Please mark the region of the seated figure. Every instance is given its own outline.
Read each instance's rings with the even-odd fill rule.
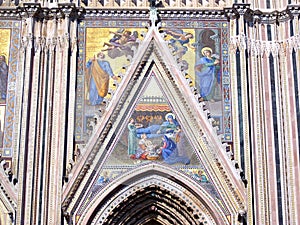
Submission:
[[[137,135],[140,139],[141,135],[142,134],[146,134],[148,138],[152,138],[159,137],[163,136],[164,134],[168,134],[172,135],[176,129],[179,124],[175,118],[175,115],[171,113],[168,113],[165,118],[166,118],[166,121],[159,125],[157,124],[152,125],[145,128],[139,128],[135,131],[137,131]]]
[[[160,149],[163,161],[168,164],[182,163],[186,165],[190,163],[190,159],[186,156],[182,155],[181,157],[178,153],[178,149],[176,143],[170,138],[166,135],[164,135],[163,140],[163,145]]]
[[[151,141],[147,139],[147,135],[142,133],[141,138],[138,143],[138,149],[136,151],[135,158],[138,159],[147,159],[147,157],[155,148],[155,147]]]

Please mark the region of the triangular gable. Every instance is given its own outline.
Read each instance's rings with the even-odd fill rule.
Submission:
[[[152,160],[166,163],[170,165],[177,164],[183,164],[188,165],[195,154],[189,142],[185,136],[183,130],[184,130],[173,111],[172,106],[168,101],[168,99],[164,92],[162,87],[159,86],[154,71],[145,77],[144,85],[136,95],[136,102],[134,102],[121,127],[118,134],[116,134],[116,144],[112,146],[109,151],[111,155],[108,160],[107,164],[110,166],[118,166],[138,164]],[[164,147],[162,142],[165,141],[165,145],[170,145]],[[200,163],[195,160],[196,165]]]
[[[144,92],[142,90],[148,88],[144,84],[150,83],[151,79],[155,79],[156,84],[159,86],[170,109],[175,114],[188,137],[189,141],[194,150],[198,151],[196,155],[203,161],[203,166],[216,186],[217,190],[222,194],[225,204],[230,207],[229,211],[236,211],[243,206],[245,195],[242,183],[239,179],[238,175],[227,158],[221,142],[208,120],[206,115],[198,101],[197,97],[182,74],[168,48],[156,28],[151,28],[147,34],[143,43],[143,46],[134,57],[132,66],[127,70],[127,76],[123,80],[106,111],[100,119],[100,122],[86,148],[86,153],[74,169],[74,174],[66,188],[64,198],[64,208],[68,211],[77,211],[81,201],[75,202],[72,198],[76,193],[80,194],[82,200],[92,188],[96,180],[99,180],[100,172],[103,168],[111,162],[109,158],[114,150],[113,146],[117,146],[124,131],[124,122],[127,122],[140,102],[138,100]],[[155,78],[149,78],[154,72]]]

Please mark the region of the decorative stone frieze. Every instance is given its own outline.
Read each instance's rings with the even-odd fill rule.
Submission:
[[[279,53],[285,53],[290,52],[290,54],[293,50],[299,50],[300,48],[300,35],[298,34],[287,39],[283,40],[279,40],[267,41],[251,39],[243,34],[241,34],[236,36],[232,36],[230,39],[230,48],[233,52],[234,51],[238,49],[243,50],[248,50],[248,53],[255,57],[257,56],[261,57],[265,56],[268,57],[271,53],[275,56],[279,56]]]
[[[292,19],[296,19],[299,17],[300,5],[288,5],[286,9],[281,11],[276,10],[269,12],[256,9],[250,9],[250,4],[242,4],[239,3],[231,5],[222,5],[223,7],[218,8],[218,7],[208,10],[204,7],[193,7],[197,9],[185,10],[174,7],[172,10],[167,7],[158,5],[155,9],[159,12],[159,16],[161,19],[166,18],[170,19],[183,18],[192,19],[190,18],[205,19],[219,19],[223,17],[227,17],[230,20],[238,18],[242,15],[244,15],[244,20],[250,23],[273,24],[278,24]],[[9,19],[19,19],[17,12],[20,17],[33,17],[37,19],[51,19],[51,11],[63,18],[68,17],[72,20],[77,19],[97,17],[108,18],[108,17],[125,19],[129,17],[131,19],[139,19],[148,17],[149,12],[148,8],[137,8],[133,10],[132,8],[126,8],[118,9],[118,7],[104,7],[93,6],[93,8],[78,7],[73,3],[59,3],[56,8],[42,7],[41,3],[23,3],[23,5],[16,8],[4,8],[0,9],[0,17],[2,16]]]
[[[226,8],[225,10],[226,14],[229,19],[237,18],[241,15],[245,15],[244,16],[245,21],[251,24],[251,23],[268,24],[273,24],[278,25],[279,23],[286,22],[294,18],[297,19],[297,16],[299,16],[300,9],[300,5],[288,5],[286,9],[281,11],[276,10],[269,12],[256,9],[255,10],[251,9],[250,8],[250,4],[234,4],[232,8]]]
[[[71,3],[61,3],[55,8],[41,7],[41,4],[37,3],[25,3],[21,6],[19,6],[15,9],[0,9],[0,15],[7,16],[11,15],[16,12],[17,12],[12,19],[27,18],[34,18],[37,20],[50,20],[56,18],[63,18],[67,17],[72,20],[79,19],[81,19],[83,14],[85,11],[83,8],[79,7],[75,7],[75,5]]]

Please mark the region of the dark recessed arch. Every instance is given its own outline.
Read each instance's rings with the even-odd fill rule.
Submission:
[[[130,172],[130,174],[125,174],[116,181],[109,184],[105,192],[95,198],[92,204],[82,215],[80,221],[84,224],[116,224],[142,224],[151,223],[148,221],[155,221],[160,224],[229,224],[225,214],[217,203],[194,181],[186,176],[185,177],[179,172],[159,164],[152,163],[152,164],[144,165]]]

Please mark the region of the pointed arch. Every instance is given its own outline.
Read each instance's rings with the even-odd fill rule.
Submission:
[[[229,210],[229,216],[235,221],[239,210],[244,209],[246,200],[245,190],[238,174],[228,158],[220,140],[210,124],[204,111],[183,75],[179,69],[167,46],[164,42],[158,31],[154,29],[148,32],[142,47],[134,57],[132,65],[128,70],[128,74],[122,82],[117,90],[106,111],[100,119],[99,123],[96,127],[92,137],[86,146],[85,153],[80,161],[75,167],[70,181],[65,187],[63,199],[63,209],[66,214],[75,216],[81,206],[93,205],[95,211],[100,202],[96,205],[91,200],[87,202],[89,192],[92,188],[119,138],[125,121],[129,118],[132,108],[136,102],[136,98],[141,94],[141,89],[145,88],[144,83],[152,73],[156,74],[157,81],[164,90],[166,97],[189,137],[190,142],[193,146],[197,155],[205,165],[210,174],[216,188],[222,197],[224,203]],[[130,176],[132,171],[139,170],[144,166],[136,166],[129,169]],[[178,178],[175,182],[174,186],[180,185],[185,182]],[[195,183],[190,186],[198,190],[200,186]],[[224,224],[226,220],[217,220],[216,224]],[[201,198],[206,195],[194,194],[190,195]],[[113,189],[104,193],[112,193],[117,189]],[[211,201],[202,201],[195,199],[200,203],[206,203]],[[212,209],[215,207],[211,206],[206,208]],[[146,176],[151,178],[151,173]],[[157,173],[155,169],[151,171]],[[187,185],[186,190],[189,190]],[[170,175],[159,176],[162,177]],[[147,218],[150,220],[154,218]]]
[[[189,177],[173,169],[163,165],[154,163],[150,163],[125,173],[116,180],[112,181],[102,192],[98,194],[95,198],[82,214],[78,222],[80,224],[131,224],[130,222],[135,222],[139,221],[143,224],[150,220],[161,221],[162,224],[231,224],[227,216],[214,199],[195,181]]]
[[[11,187],[6,183],[6,178],[1,175],[0,176],[1,180],[0,181],[4,181],[5,182],[0,182],[0,225],[3,224],[9,224],[14,220],[15,216],[16,205],[15,196],[12,191],[9,191]]]

